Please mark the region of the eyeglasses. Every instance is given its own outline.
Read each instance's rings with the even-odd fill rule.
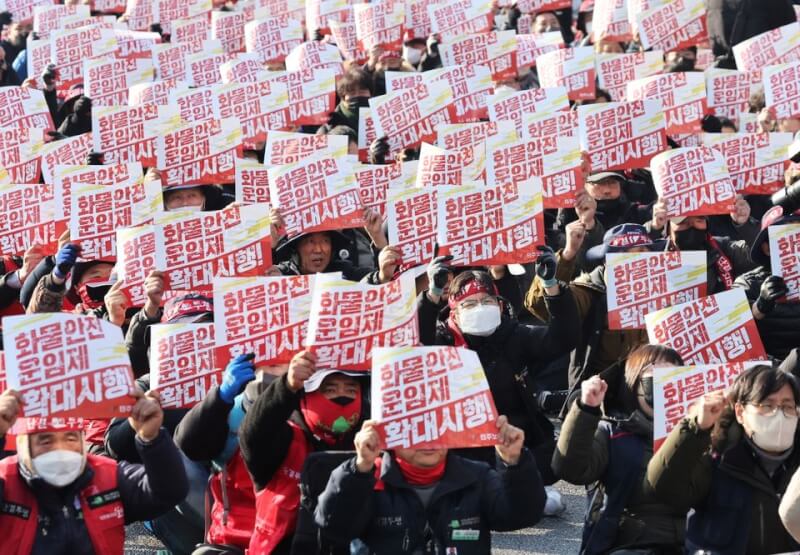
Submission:
[[[782,411],[785,417],[797,417],[800,410],[797,405],[775,405],[771,403],[748,403],[755,407],[758,414],[770,417],[775,415],[779,409]]]
[[[461,309],[468,310],[475,308],[480,305],[485,306],[498,306],[499,302],[496,298],[491,296],[487,296],[480,300],[469,300],[462,302],[459,306]]]

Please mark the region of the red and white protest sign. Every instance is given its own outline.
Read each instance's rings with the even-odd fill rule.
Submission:
[[[320,30],[323,35],[329,33],[328,22],[335,21],[343,23],[352,22],[352,18],[353,12],[352,8],[353,0],[306,0],[305,3],[306,10],[305,17],[306,26],[309,36],[313,36],[315,30]]]
[[[524,182],[485,187],[466,185],[459,187],[444,187],[439,192],[437,200],[437,241],[440,255],[453,255],[453,266],[491,265],[533,262],[538,256],[538,246],[544,244],[543,204],[540,179],[534,178]]]
[[[784,300],[792,303],[800,302],[800,225],[795,223],[771,225],[768,228],[772,274],[783,278],[788,291]]]
[[[760,70],[770,65],[792,63],[800,61],[800,22],[794,22],[763,33],[743,41],[733,46],[733,52],[737,68],[741,71],[755,71]]]
[[[29,24],[33,21],[34,15],[34,11],[37,6],[49,6],[53,4],[54,0],[0,0],[0,11],[7,11],[11,13],[13,17],[13,21],[22,25]]]
[[[650,343],[663,345],[673,348],[679,353],[686,364],[707,364],[765,359],[766,354],[744,290],[740,288],[734,288],[728,291],[649,313],[645,316],[646,326]]]
[[[360,202],[359,187],[355,178],[353,162],[345,158],[334,158],[330,154],[324,152],[307,157],[295,163],[278,166],[269,169],[270,198],[274,206],[280,209],[288,236],[292,237],[309,232],[359,227],[364,225],[363,212]]]
[[[289,108],[289,120],[292,126],[309,125],[322,125],[328,122],[330,115],[335,109],[335,89],[336,73],[331,69],[305,69],[300,71],[289,71],[285,73],[288,92]]]
[[[212,43],[208,48],[222,48],[217,41],[206,41],[196,45],[192,43],[175,43],[157,44],[153,49],[152,55],[153,63],[157,76],[161,79],[175,79],[188,82],[188,76],[186,59],[188,55],[198,52],[202,52],[205,44]],[[217,46],[212,46],[215,42]]]
[[[91,14],[89,5],[38,5],[33,8],[33,30],[40,39],[47,39],[52,31],[63,28],[65,23],[89,19]]]
[[[251,82],[235,82],[214,86],[212,105],[215,115],[219,119],[233,118],[239,121],[242,132],[243,149],[260,149],[266,138],[267,130],[284,128],[289,120],[286,104],[288,96],[285,84],[273,76],[272,78],[257,79]]]
[[[659,5],[636,15],[636,24],[640,40],[645,49],[662,50],[666,52],[684,49],[701,43],[707,40],[706,4],[704,0],[674,0]]]
[[[269,191],[268,168],[257,160],[246,158],[237,158],[235,161],[235,194],[236,202],[243,204],[270,203]]]
[[[359,192],[362,206],[377,211],[381,216],[385,216],[387,212],[387,196],[390,185],[402,177],[402,165],[398,163],[393,164],[373,165],[360,164],[356,166],[355,176],[359,186]]]
[[[629,42],[633,37],[632,30],[628,18],[627,0],[595,0],[594,5],[592,23],[592,35],[594,44],[601,41],[616,42]]]
[[[172,31],[170,38],[170,43],[190,43],[196,46],[198,50],[202,48],[202,43],[211,38],[211,31],[210,22],[206,13],[201,15],[187,19],[181,19],[173,21],[171,25]]]
[[[372,418],[380,424],[382,444],[387,449],[453,448],[491,446],[498,443],[496,420],[498,415],[486,377],[477,354],[469,349],[449,347],[375,348],[372,364]]]
[[[616,253],[606,254],[607,282],[608,325],[610,330],[645,329],[645,315],[650,312],[705,297],[707,290],[707,265],[705,252],[686,251],[675,252]]]
[[[427,264],[432,260],[435,251],[437,228],[436,202],[438,187],[423,189],[396,189],[390,188],[387,193],[387,215],[389,243],[401,250],[403,265],[411,267]]]
[[[226,54],[229,56],[245,51],[245,34],[244,27],[253,18],[249,18],[247,13],[243,11],[230,11],[224,12],[215,10],[211,12],[211,39],[215,39],[220,41]]]
[[[653,399],[654,451],[658,450],[674,427],[689,413],[689,408],[699,402],[704,395],[716,391],[723,391],[729,387],[740,373],[756,365],[765,363],[755,361],[676,367],[655,366],[653,370]]]
[[[764,68],[763,73],[763,82],[766,106],[774,111],[776,117],[780,119],[789,118],[800,118],[800,61],[789,64],[775,65]]]
[[[41,166],[42,178],[45,183],[51,184],[55,184],[55,174],[56,166],[62,164],[68,165],[81,164],[85,162],[87,154],[92,151],[92,137],[89,132],[57,141],[41,144],[38,152],[41,157]]]
[[[762,71],[748,72],[715,68],[711,67],[705,71],[708,106],[717,117],[725,117],[734,121],[738,120],[740,112],[748,112],[750,96],[761,87],[762,79]]]
[[[163,132],[155,139],[157,166],[161,175],[161,181],[164,186],[179,185],[225,183],[234,181],[235,159],[242,156],[242,130],[237,118],[211,119],[195,123],[184,124]]]
[[[149,32],[133,31],[122,29],[115,29],[115,35],[117,39],[118,49],[115,55],[119,58],[130,59],[141,59],[152,60],[152,50],[156,44],[161,44],[161,37],[159,33]]]
[[[461,0],[457,2],[451,2],[440,5],[435,4],[427,6],[431,25],[431,33],[438,34],[441,41],[445,42],[471,34],[489,32],[493,26],[493,19],[491,3],[481,0]]]
[[[30,34],[27,41],[26,55],[28,75],[33,76],[41,76],[46,68],[51,62],[51,51],[50,40],[33,40]]]
[[[303,42],[303,31],[301,21],[273,17],[247,22],[244,27],[244,40],[246,52],[257,54],[261,63],[271,63],[282,62],[291,51]]]
[[[170,92],[169,97],[169,104],[176,108],[181,120],[185,122],[196,122],[206,120],[215,117],[213,102],[216,90],[220,85],[212,85],[204,87],[183,89]]]
[[[93,106],[124,106],[128,104],[129,90],[133,85],[152,81],[154,77],[154,70],[150,59],[129,58],[125,59],[111,58],[106,58],[85,59],[83,65],[84,87],[84,94],[92,99]]]
[[[270,73],[282,73],[280,72],[270,72],[265,69],[264,65],[260,60],[258,54],[252,53],[240,53],[220,66],[220,71],[223,83],[236,82],[249,82],[261,80],[270,76]]]
[[[115,54],[118,45],[114,31],[96,25],[69,30],[58,30],[53,32],[50,39],[51,51],[51,61],[59,69],[59,77],[57,84],[59,90],[65,91],[82,82],[83,78],[83,62],[88,59]]]
[[[291,50],[285,60],[285,66],[287,71],[294,72],[298,72],[306,70],[318,70],[325,69],[333,71],[336,76],[340,76],[343,72],[342,57],[337,47],[326,42],[318,41],[311,41],[302,43]]]
[[[707,110],[707,101],[704,74],[699,72],[672,72],[636,80],[628,83],[627,90],[627,101],[640,100],[660,100],[666,117],[666,129],[668,134],[699,133],[702,129],[702,120]]]
[[[546,11],[552,11],[570,8],[572,4],[570,0],[517,0],[516,5],[519,10],[523,13],[530,14],[534,14]]]
[[[487,152],[486,143],[488,137],[500,135],[505,142],[512,142],[517,140],[518,138],[513,122],[507,121],[485,122],[461,124],[445,124],[437,127],[438,146],[450,150],[459,152],[463,166],[462,172],[465,181],[485,181],[486,156]]]
[[[176,20],[192,18],[204,14],[208,14],[212,11],[213,5],[212,0],[151,0],[153,7],[153,21],[159,22],[165,34],[171,33],[171,22]]]
[[[763,130],[758,122],[758,114],[746,112],[740,112],[738,120],[738,131],[744,133],[762,133]]]
[[[162,407],[175,409],[192,407],[204,399],[212,388],[222,382],[222,360],[218,366],[214,359],[215,336],[213,323],[198,324],[186,323],[150,325],[150,372],[152,376],[151,388],[159,392]]]
[[[96,108],[92,110],[92,134],[95,151],[104,153],[104,163],[116,163],[139,162],[145,166],[154,166],[156,160],[155,141],[158,130],[159,106],[150,103],[134,106]]]
[[[368,160],[369,146],[378,138],[375,126],[371,108],[367,107],[359,107],[358,134],[357,138],[358,146],[358,160],[366,164]]]
[[[37,128],[47,131],[54,131],[54,124],[42,91],[28,87],[8,86],[10,87],[0,87],[0,128]]]
[[[41,151],[44,143],[43,138],[43,130],[35,128],[5,128],[0,130],[0,183],[38,183],[40,176]]]
[[[412,272],[405,272],[397,279],[378,286],[347,281],[330,274],[318,274],[314,284],[308,328],[307,345],[317,356],[317,367],[366,371],[370,370],[373,351],[377,347],[410,347],[419,343],[419,336],[415,297],[415,278]]]
[[[373,48],[378,47],[385,51],[400,51],[403,43],[403,27],[405,19],[404,7],[404,0],[384,0],[380,2],[367,4],[356,4],[352,7],[358,45],[363,50],[367,51]]]
[[[569,101],[565,87],[560,87],[532,89],[517,92],[491,95],[487,100],[489,117],[492,122],[507,121],[513,121],[518,134],[523,132],[523,119],[525,114],[543,111],[552,112],[552,111],[569,110]]]
[[[721,214],[727,214],[733,211],[736,192],[725,164],[725,160],[721,153],[708,147],[684,147],[670,150],[662,153],[653,158],[650,165],[655,187],[661,199],[667,204],[667,218]]]
[[[405,20],[404,24],[406,40],[417,38],[427,39],[432,33],[432,26],[428,6],[441,5],[445,4],[448,0],[404,0],[405,4]]]
[[[368,52],[359,48],[356,30],[355,23],[342,23],[331,20],[328,22],[333,39],[343,59],[353,61],[361,64],[366,62],[368,58]]]
[[[22,394],[24,417],[77,416],[92,418],[110,418],[129,414],[134,403],[133,393],[135,386],[129,358],[120,327],[92,315],[79,315],[60,313],[47,313],[3,317],[3,338],[8,387]]]
[[[216,324],[216,358],[223,364],[241,354],[254,353],[256,365],[272,365],[289,362],[293,355],[301,351],[305,345],[314,284],[319,274],[275,277],[221,278],[214,280],[214,320]]]
[[[577,110],[559,110],[557,111],[541,111],[523,114],[521,123],[522,127],[520,135],[521,138],[542,138],[552,136],[577,136],[578,132],[578,114]]]
[[[180,93],[188,91],[189,87],[188,83],[173,78],[161,80],[133,85],[129,90],[128,103],[129,106],[135,106],[145,104],[161,105],[165,106],[169,104],[170,100],[170,96],[173,92]]]
[[[627,86],[628,82],[658,74],[663,71],[663,51],[642,52],[619,54],[597,54],[596,61],[596,68],[599,87],[607,91],[614,101],[624,101],[627,97]]]
[[[156,21],[157,16],[156,7],[156,2],[149,0],[127,0],[125,7],[124,16],[128,28],[134,30],[144,31],[148,30],[151,23]]]
[[[789,163],[787,159],[787,151],[792,141],[792,133],[755,133],[719,134],[703,134],[703,143],[720,152],[724,158],[735,192],[745,195],[754,194],[771,194],[784,186],[784,175]]]
[[[565,47],[563,37],[560,31],[537,34],[517,34],[517,64],[518,68],[531,68],[536,66],[536,61],[538,57],[544,54]]]
[[[552,136],[538,139],[524,139],[508,143],[497,137],[487,139],[487,183],[499,184],[528,182],[531,177],[539,177],[542,181],[545,208],[563,208],[573,206],[577,190],[583,187],[582,158],[578,137],[564,137]]]
[[[543,54],[537,58],[537,66],[540,84],[542,88],[547,88],[563,86],[567,89],[567,93],[570,100],[592,100],[595,96],[595,53],[593,47],[577,47],[556,50]]]
[[[517,73],[517,43],[515,31],[493,31],[456,37],[443,43],[438,47],[445,66],[466,66],[477,64],[488,66],[490,70],[494,81],[502,81],[515,78]]]
[[[220,65],[229,60],[230,55],[226,53],[220,43],[218,46],[195,53],[185,55],[185,74],[186,80],[191,86],[200,87],[215,84],[221,81]]]
[[[125,12],[127,3],[126,0],[91,0],[92,9],[98,13],[120,15]]]
[[[346,157],[348,149],[348,138],[343,135],[312,135],[305,133],[296,133],[277,131],[268,131],[266,138],[264,160],[264,165],[268,167],[298,163],[312,155],[327,154],[334,158]]]
[[[57,239],[63,229],[56,229],[54,216],[55,208],[55,199],[52,185],[38,184],[23,184],[21,185],[0,185],[0,211],[4,216],[0,221],[0,255],[21,255],[29,248],[35,245],[43,246],[46,252],[54,252],[57,245]]]
[[[117,186],[132,187],[136,184],[143,182],[142,166],[137,163],[102,165],[85,165],[85,156],[77,163],[72,165],[60,164],[55,166],[53,176],[55,199],[56,197],[55,219],[67,225],[71,217],[72,197],[72,188],[79,185],[112,187]]]
[[[629,102],[616,102],[586,105],[578,107],[580,141],[582,150],[589,155],[592,168],[599,168],[605,171],[623,169],[647,168],[652,158],[667,149],[664,114],[658,101],[648,100],[637,100]]]
[[[446,150],[424,142],[421,147],[415,186],[420,187],[450,185],[461,185],[463,181],[463,163],[459,152]]]

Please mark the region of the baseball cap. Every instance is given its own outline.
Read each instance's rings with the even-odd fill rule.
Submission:
[[[317,390],[321,385],[325,378],[333,374],[341,374],[353,377],[364,377],[369,374],[365,372],[355,372],[336,369],[330,369],[326,370],[320,370],[314,373],[304,384],[304,389],[307,394]]]
[[[603,180],[611,178],[616,179],[623,183],[627,183],[627,179],[622,173],[616,172],[607,171],[605,172],[600,172],[589,176],[586,181],[590,183],[596,183]]]
[[[19,419],[15,426],[15,430],[18,435],[42,433],[47,432],[55,432],[78,431],[83,432],[85,429],[85,423],[83,418],[77,417],[60,418],[56,417],[27,417]]]
[[[653,251],[659,250],[663,249],[666,244],[666,240],[661,240],[653,241],[650,237],[646,228],[640,224],[620,224],[612,228],[605,233],[602,243],[589,249],[586,254],[587,260],[594,261],[602,261],[608,253],[625,252],[632,248],[639,247],[645,247]]]

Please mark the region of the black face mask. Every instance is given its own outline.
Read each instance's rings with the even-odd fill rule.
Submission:
[[[340,406],[344,407],[348,405],[354,401],[355,399],[350,397],[344,396],[340,396],[328,400]]]
[[[653,407],[653,377],[652,376],[648,377],[642,377],[640,382],[643,396],[646,403],[651,407]]]
[[[363,96],[359,96],[355,97],[350,97],[346,102],[347,107],[349,111],[353,112],[357,112],[359,108],[365,108],[369,106],[369,97]]]
[[[675,232],[675,243],[681,251],[704,250],[706,249],[706,231],[697,229],[693,227],[685,230]]]
[[[696,60],[680,56],[671,63],[667,69],[668,72],[683,72],[694,71],[695,69]]]
[[[618,198],[616,199],[605,199],[596,201],[597,207],[597,212],[607,215],[609,214],[613,214],[619,210],[620,204],[620,199]]]

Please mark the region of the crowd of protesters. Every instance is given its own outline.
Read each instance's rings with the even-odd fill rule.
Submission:
[[[498,412],[496,447],[381,450],[380,423],[371,418],[370,374],[320,366],[312,347],[296,353],[287,365],[260,367],[249,352],[223,362],[222,382],[191,408],[162,408],[158,388],[151,388],[150,329],[153,325],[213,323],[213,297],[200,290],[164,299],[170,285],[163,272],[151,271],[144,284],[145,305],[133,308],[115,277],[114,260],[82,261],[80,248],[65,232],[52,252],[33,244],[22,254],[1,252],[0,315],[73,312],[107,320],[122,329],[137,388],[132,415],[109,421],[24,417],[25,396],[10,388],[0,393],[0,552],[22,554],[122,554],[127,524],[139,521],[174,554],[358,553],[463,554],[491,553],[491,531],[519,530],[565,512],[556,484],[560,480],[586,487],[587,504],[581,554],[770,554],[800,550],[800,381],[800,304],[779,302],[788,288],[771,266],[768,229],[800,221],[800,152],[796,143],[786,154],[785,188],[774,195],[740,195],[728,215],[669,217],[648,170],[615,171],[583,166],[585,183],[571,208],[548,209],[544,216],[546,241],[534,263],[455,268],[452,256],[435,256],[417,278],[417,314],[420,344],[462,347],[477,353]],[[743,288],[770,360],[744,370],[727,390],[704,394],[654,453],[654,367],[684,367],[682,355],[667,346],[651,344],[645,329],[609,330],[606,259],[610,253],[705,252],[708,295]],[[364,208],[364,228],[321,231],[286,237],[280,209],[271,209],[273,264],[266,276],[293,276],[337,272],[345,279],[379,287],[408,270],[380,212]],[[347,136],[350,154],[358,153],[359,111],[387,90],[386,71],[425,72],[442,67],[439,36],[406,40],[401,52],[373,50],[364,66],[348,62],[336,85],[338,102],[326,125],[297,127],[298,132]],[[800,4],[785,0],[707,0],[708,43],[664,54],[664,72],[695,72],[699,51],[710,48],[716,68],[736,69],[733,45],[798,20]],[[41,76],[28,75],[26,59],[31,27],[1,13],[0,85],[42,89],[54,124],[54,142],[92,131],[92,100],[76,89],[67,97],[56,92],[60,68],[50,64]],[[496,30],[513,30],[528,16],[532,34],[560,31],[566,45],[592,45],[601,53],[640,52],[640,42],[619,43],[593,39],[594,1],[586,0],[566,9],[523,13],[514,1],[493,8]],[[163,211],[217,211],[235,200],[233,183],[172,185],[163,189]],[[750,98],[762,132],[800,133],[800,118],[776,118],[760,94]],[[393,160],[386,136],[369,144],[369,164],[387,164],[416,159],[420,149],[406,149]],[[536,69],[497,85],[495,90],[539,88]],[[709,114],[702,121],[706,133],[737,132],[737,123]],[[103,152],[86,152],[86,164],[103,164]],[[333,42],[331,37],[307,28],[308,39]],[[599,88],[590,104],[612,100]],[[146,179],[160,178],[156,167],[145,167]],[[263,145],[245,156],[263,161]],[[14,429],[15,446],[4,443]]]

